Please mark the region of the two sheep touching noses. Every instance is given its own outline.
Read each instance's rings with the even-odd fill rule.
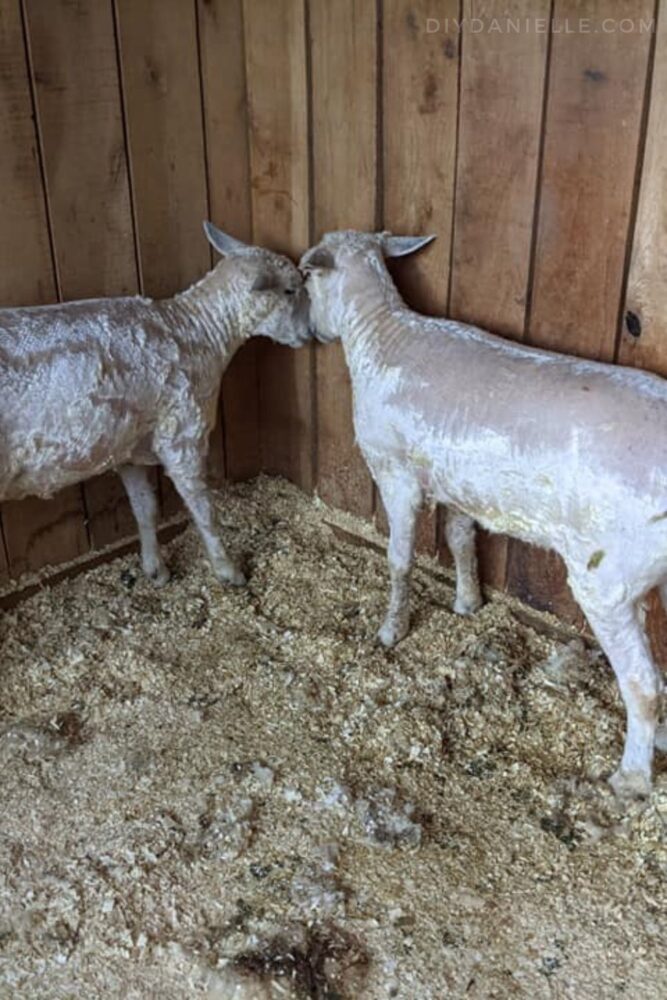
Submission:
[[[657,724],[662,683],[643,628],[642,599],[656,585],[667,604],[667,383],[654,375],[528,348],[455,321],[423,317],[405,306],[385,266],[385,258],[413,253],[432,239],[354,232],[331,233],[302,257],[299,270],[285,256],[244,244],[206,223],[207,237],[224,258],[197,284],[170,299],[116,298],[0,311],[0,500],[49,495],[111,468],[121,475],[138,525],[144,572],[159,586],[169,579],[156,538],[156,507],[145,466],[163,464],[200,532],[217,579],[240,585],[245,579],[224,550],[204,472],[222,375],[238,346],[256,334],[296,348],[315,336],[325,343],[341,337],[352,380],[356,436],[389,516],[391,596],[379,639],[389,647],[406,635],[417,512],[425,502],[446,505],[446,534],[457,572],[456,612],[470,614],[481,605],[473,523],[559,552],[567,564],[570,586],[614,668],[627,712],[627,734],[621,765],[610,781],[618,794],[647,794],[655,745],[667,750],[667,728]]]

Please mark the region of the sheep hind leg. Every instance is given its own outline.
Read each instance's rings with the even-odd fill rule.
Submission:
[[[480,586],[475,541],[475,524],[472,518],[453,507],[447,507],[445,515],[445,532],[447,543],[455,563],[456,577],[456,595],[453,609],[458,615],[470,615],[477,611],[483,603]]]
[[[656,729],[655,744],[656,749],[667,753],[667,719],[658,724]],[[667,614],[667,580],[660,585],[660,595],[663,606]]]
[[[613,667],[627,714],[627,725],[624,749],[620,766],[609,781],[618,796],[645,796],[651,792],[651,768],[655,742],[658,704],[661,687],[661,678],[652,658],[647,637],[641,622],[638,608],[634,602],[603,610],[578,599],[598,640]],[[577,587],[572,586],[576,596]]]
[[[140,539],[142,567],[147,578],[158,588],[169,582],[170,575],[161,554],[157,537],[157,505],[154,493],[149,480],[147,470],[145,466],[124,465],[117,469],[127,494],[133,514],[137,524]]]

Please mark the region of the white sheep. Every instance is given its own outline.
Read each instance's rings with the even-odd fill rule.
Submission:
[[[663,603],[667,603],[667,381],[648,373],[552,353],[509,342],[470,325],[416,314],[404,304],[382,259],[411,253],[433,239],[350,232],[329,233],[300,260],[311,302],[311,323],[322,342],[341,338],[352,381],[356,437],[382,497],[390,525],[391,599],[379,636],[387,647],[402,639],[408,628],[408,591],[417,512],[425,501],[446,504],[446,535],[457,572],[455,611],[464,614],[476,611],[481,601],[474,544],[474,524],[559,552],[567,565],[569,584],[614,669],[627,712],[627,737],[620,767],[610,781],[617,793],[644,794],[650,790],[654,745],[667,750],[667,726],[656,727],[662,683],[643,628],[642,600],[652,587],[660,586]]]
[[[215,422],[221,378],[237,348],[252,335],[265,335],[278,342],[298,347],[309,339],[307,299],[298,269],[284,256],[239,242],[206,222],[205,234],[224,259],[198,283],[172,298],[157,300],[136,296],[80,301],[48,306],[0,309],[0,501],[32,495],[48,497],[65,487],[114,468],[121,476],[139,529],[143,570],[157,586],[169,580],[156,538],[156,505],[145,466],[162,463],[192,516],[204,542],[217,579],[241,585],[245,577],[228,557],[219,536],[213,501],[204,479],[210,432]]]

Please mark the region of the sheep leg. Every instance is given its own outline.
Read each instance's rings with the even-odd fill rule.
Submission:
[[[580,601],[583,610],[613,668],[627,712],[627,726],[624,750],[620,766],[609,781],[617,795],[648,795],[651,789],[651,768],[655,742],[658,704],[662,686],[660,674],[652,658],[646,634],[642,626],[638,607],[633,602],[603,610]]]
[[[658,724],[656,731],[655,746],[659,751],[667,752],[667,721]],[[663,606],[667,613],[667,581],[660,585],[660,595]]]
[[[390,598],[385,619],[378,633],[379,641],[387,647],[393,646],[407,635],[409,627],[409,597],[410,577],[414,556],[416,520],[422,497],[418,486],[402,477],[394,476],[377,480],[389,523],[390,535],[388,547],[388,556],[391,583]]]
[[[447,543],[454,560],[456,573],[456,596],[453,608],[458,615],[470,615],[482,606],[482,598],[479,581],[477,558],[475,546],[475,524],[472,518],[453,507],[447,507],[445,517],[445,531]]]
[[[229,557],[222,543],[215,508],[210,490],[205,481],[204,463],[198,455],[189,462],[184,460],[182,454],[174,458],[169,454],[161,454],[161,458],[166,470],[194,520],[207,552],[214,574],[219,581],[239,585],[247,583],[245,576]]]
[[[126,491],[139,533],[141,549],[141,560],[144,573],[158,588],[168,582],[170,574],[162,558],[157,537],[157,506],[155,496],[149,480],[146,468],[142,466],[124,465],[117,469]]]

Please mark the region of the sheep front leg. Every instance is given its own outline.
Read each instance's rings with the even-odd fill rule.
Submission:
[[[177,458],[164,453],[161,457],[166,470],[194,520],[207,552],[214,574],[218,580],[240,586],[246,583],[245,576],[229,557],[222,543],[215,509],[210,490],[205,481],[204,463],[199,454],[190,461],[185,460],[180,453]]]
[[[472,518],[453,507],[447,507],[445,515],[445,531],[447,543],[455,563],[456,579],[456,594],[454,610],[458,615],[470,615],[482,606],[482,598],[479,581],[477,559],[475,545],[475,524]]]
[[[158,588],[168,582],[170,574],[161,556],[157,536],[157,506],[155,496],[148,477],[147,469],[142,466],[124,465],[117,469],[127,494],[133,514],[137,524],[140,538],[142,567],[145,574]]]
[[[579,601],[598,640],[613,668],[627,712],[627,726],[624,750],[620,766],[609,781],[618,796],[641,796],[649,794],[651,789],[651,768],[655,742],[658,706],[661,689],[661,678],[652,658],[647,638],[641,623],[638,608],[631,603],[602,612],[588,603]]]
[[[391,584],[390,598],[385,619],[378,633],[379,642],[390,648],[406,636],[409,628],[409,595],[410,577],[414,556],[416,521],[422,498],[420,488],[410,480],[399,476],[377,480],[389,523],[390,535],[388,547],[388,556]]]

